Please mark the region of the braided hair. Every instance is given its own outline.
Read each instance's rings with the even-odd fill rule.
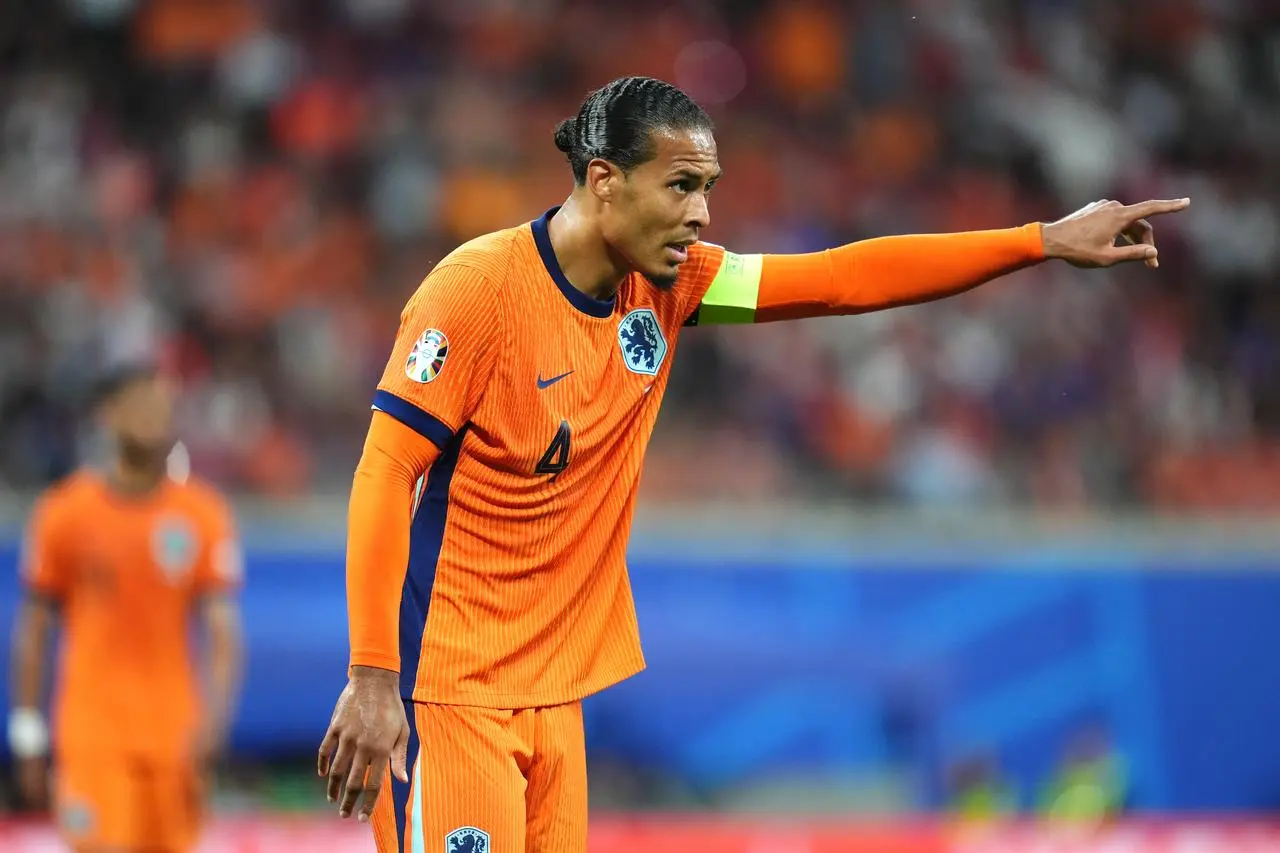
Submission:
[[[624,77],[590,93],[583,102],[576,116],[561,121],[555,131],[555,145],[564,153],[571,166],[576,184],[583,185],[586,179],[587,164],[593,159],[599,158],[612,162],[626,172],[653,158],[656,146],[652,138],[653,131],[667,129],[713,129],[711,119],[697,103],[680,89],[663,81],[646,77]]]

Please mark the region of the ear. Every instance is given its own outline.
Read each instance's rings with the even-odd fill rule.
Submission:
[[[623,172],[614,164],[601,158],[595,158],[588,163],[587,168],[585,185],[597,198],[604,202],[610,202],[615,201],[621,185],[625,178]]]

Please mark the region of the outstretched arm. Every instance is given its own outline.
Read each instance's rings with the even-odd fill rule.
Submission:
[[[1176,201],[1150,201],[1128,207],[1113,201],[1098,201],[1056,222],[1001,230],[876,238],[809,255],[737,255],[727,252],[693,319],[698,325],[763,322],[821,316],[862,313],[950,297],[1013,271],[1056,257],[1080,267],[1102,267],[1128,261],[1143,261],[1152,268],[1158,265],[1153,231],[1145,217],[1182,210],[1190,203],[1185,199]]]

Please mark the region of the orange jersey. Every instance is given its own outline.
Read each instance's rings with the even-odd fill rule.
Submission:
[[[373,405],[433,440],[442,450],[429,471],[413,518],[409,561],[400,610],[401,670],[405,695],[418,701],[514,708],[561,704],[584,697],[640,671],[644,665],[624,558],[643,457],[666,387],[678,336],[724,254],[718,247],[694,246],[676,287],[664,291],[637,274],[629,276],[611,301],[594,300],[572,287],[559,267],[547,234],[548,215],[535,223],[485,236],[461,247],[436,266],[405,309],[396,344]]]
[[[213,489],[200,483],[165,481],[150,494],[136,497],[115,493],[103,476],[84,470],[45,492],[35,510],[26,539],[23,561],[24,582],[31,592],[60,604],[63,634],[54,703],[55,745],[60,754],[109,750],[163,762],[186,756],[199,719],[199,698],[189,619],[199,596],[226,590],[239,582],[240,558],[232,517],[226,504]]]
[[[353,492],[348,568],[353,665],[400,668],[403,696],[420,702],[518,708],[570,703],[632,675],[644,666],[624,558],[645,449],[655,422],[683,326],[746,323],[868,311],[939,298],[1044,259],[1039,225],[999,231],[876,239],[809,255],[737,255],[707,243],[694,244],[673,288],[661,289],[636,273],[626,277],[612,300],[595,300],[573,287],[560,268],[547,231],[554,210],[533,223],[482,237],[459,248],[432,271],[403,312],[397,341],[374,400],[375,416]],[[391,573],[404,564],[409,563],[400,593],[398,654],[382,626],[392,619]],[[429,464],[415,494],[410,533],[405,538],[410,483]]]

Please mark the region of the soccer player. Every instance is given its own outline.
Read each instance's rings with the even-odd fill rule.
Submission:
[[[710,221],[707,197],[722,176],[709,117],[682,91],[657,79],[624,77],[596,91],[554,133],[575,178],[569,199],[535,221],[476,239],[455,250],[432,270],[405,308],[393,352],[373,400],[373,417],[350,496],[347,582],[351,655],[349,678],[320,747],[318,768],[341,815],[372,819],[379,851],[577,853],[586,849],[587,793],[580,700],[641,670],[644,665],[624,559],[643,456],[664,393],[679,337],[686,327],[860,313],[945,297],[1051,257],[1089,268],[1158,258],[1147,216],[1181,210],[1188,201],[1096,202],[1057,222],[990,231],[874,239],[804,256],[737,254],[699,240]]]
[[[14,638],[9,744],[17,759],[20,789],[31,805],[44,805],[49,735],[41,708],[49,640],[55,625],[62,628],[59,671],[53,694],[53,808],[60,833],[76,853],[179,853],[194,848],[201,820],[204,772],[224,742],[237,689],[240,651],[238,607],[233,596],[241,575],[238,543],[229,507],[213,488],[193,479],[179,481],[167,475],[175,394],[171,381],[151,366],[130,366],[116,371],[104,382],[97,407],[116,449],[103,471],[82,469],[41,496],[30,523],[21,570],[26,593]],[[193,615],[202,624],[208,643],[204,672],[197,667],[190,637]]]

